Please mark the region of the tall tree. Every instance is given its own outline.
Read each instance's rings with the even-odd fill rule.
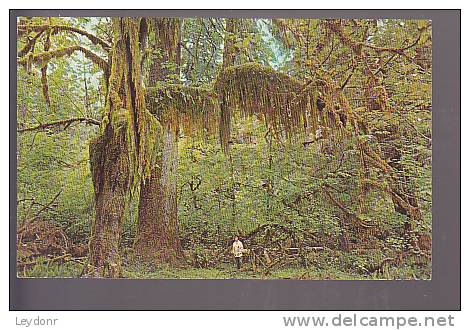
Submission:
[[[178,131],[178,108],[166,108],[157,115],[163,127],[163,145],[162,154],[158,156],[152,165],[151,174],[141,185],[139,207],[138,233],[136,238],[135,249],[138,255],[142,258],[159,262],[175,262],[183,257],[178,227],[176,190],[177,186],[177,178],[176,171],[178,159],[177,137]],[[153,18],[150,25],[155,35],[152,47],[153,55],[151,62],[148,81],[150,87],[178,82],[180,70],[180,55],[181,23],[180,19],[170,18]]]
[[[148,174],[149,166],[149,160],[154,149],[154,141],[150,140],[152,136],[156,139],[158,126],[146,109],[141,70],[141,48],[139,42],[142,38],[141,33],[145,33],[145,29],[141,24],[141,19],[133,18],[113,18],[112,22],[113,26],[114,40],[111,56],[112,65],[109,78],[107,104],[102,125],[103,132],[90,145],[90,162],[95,192],[96,216],[92,228],[88,265],[92,274],[100,276],[117,277],[121,275],[120,241],[122,230],[122,226],[131,188]]]
[[[148,170],[147,160],[149,152],[147,135],[149,131],[159,129],[146,110],[140,68],[140,55],[139,36],[141,32],[139,18],[114,18],[112,22],[113,37],[112,45],[100,38],[86,31],[69,25],[64,22],[43,24],[25,21],[19,27],[19,34],[35,32],[35,37],[28,39],[24,46],[18,53],[18,63],[30,69],[33,63],[41,66],[41,79],[46,104],[51,105],[48,93],[46,64],[53,59],[68,56],[77,51],[82,53],[104,71],[104,78],[107,89],[106,107],[103,112],[101,124],[101,134],[90,143],[90,162],[94,188],[96,212],[89,243],[89,256],[85,270],[88,275],[94,276],[117,277],[121,275],[120,241],[124,216],[131,187],[144,176]],[[77,44],[51,50],[51,36],[59,32],[71,33],[85,37],[108,54],[108,61],[89,49]],[[43,33],[46,37],[44,43],[43,52],[34,53],[34,47]],[[77,118],[81,121],[90,122],[89,118]],[[59,122],[48,125],[63,125]]]

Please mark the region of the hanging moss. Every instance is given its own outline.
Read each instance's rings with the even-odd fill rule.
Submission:
[[[28,71],[30,71],[33,63],[37,65],[41,68],[41,79],[43,94],[47,105],[50,107],[51,103],[47,78],[47,65],[50,60],[70,55],[77,51],[81,52],[89,59],[104,71],[105,77],[108,77],[108,62],[90,50],[78,45],[51,50],[51,36],[56,34],[60,31],[68,31],[80,34],[88,38],[93,44],[100,45],[107,51],[111,48],[106,42],[95,36],[83,30],[65,25],[56,25],[48,24],[38,25],[20,24],[17,26],[19,35],[32,32],[37,32],[33,37],[27,36],[25,44],[23,48],[19,50],[17,54],[18,58],[17,63],[25,66]],[[43,45],[44,52],[34,54],[34,47],[41,36],[44,36]],[[50,23],[50,17],[47,22]]]
[[[101,131],[105,131],[109,124],[116,129],[123,120],[127,121],[127,141],[129,153],[129,160],[131,184],[131,192],[140,185],[141,181],[150,175],[151,166],[161,140],[161,126],[155,118],[147,110],[145,99],[145,91],[143,87],[140,63],[141,59],[139,40],[141,36],[140,29],[142,25],[139,18],[113,18],[113,31],[116,37],[116,41],[111,51],[111,67],[109,73],[107,102],[102,117]]]
[[[185,134],[190,135],[194,135],[200,132],[209,133],[214,133],[217,126],[218,112],[218,107],[217,96],[212,90],[201,87],[191,87],[180,84],[161,84],[157,87],[146,88],[146,100],[149,111],[161,121],[166,122],[170,121],[175,123],[184,130]]]
[[[141,181],[150,175],[153,156],[157,140],[161,138],[157,132],[159,125],[153,117],[147,110],[145,99],[145,91],[142,84],[141,63],[141,57],[139,40],[142,39],[141,22],[142,18],[113,18],[113,26],[115,33],[120,37],[114,48],[113,67],[116,58],[118,65],[114,68],[116,77],[110,80],[110,101],[114,98],[116,102],[123,102],[130,115],[128,132],[129,136],[130,146],[129,147],[132,167],[133,183],[133,187],[138,187]],[[119,92],[125,90],[124,98],[119,98]]]
[[[228,108],[221,118],[231,116],[231,109],[237,109],[245,117],[255,115],[261,117],[277,131],[284,131],[289,138],[301,130],[310,129],[315,130],[318,124],[336,129],[341,128],[339,116],[332,105],[323,109],[318,109],[317,104],[320,96],[319,87],[316,82],[302,82],[284,73],[279,72],[271,68],[262,66],[256,63],[247,63],[241,65],[228,67],[219,74],[215,83],[215,90],[219,97],[221,103]],[[230,129],[230,121],[221,120],[229,124],[220,126],[222,145],[228,143],[228,133]]]
[[[142,24],[139,18],[113,18],[113,30],[115,41],[111,54],[111,61],[112,65],[110,70],[107,100],[101,127],[101,134],[97,141],[90,146],[90,157],[92,167],[96,206],[96,217],[93,225],[89,259],[92,268],[111,268],[104,276],[119,276],[120,262],[119,245],[122,223],[127,206],[127,202],[132,193],[151,172],[151,166],[155,163],[156,155],[161,148],[162,131],[159,123],[154,116],[147,111],[145,100],[145,91],[142,84],[141,59],[139,40]],[[115,245],[108,245],[106,241],[112,241]],[[112,236],[112,240],[106,239]]]
[[[282,127],[289,130],[295,126],[300,126],[300,118],[299,114],[306,109],[306,97],[299,97],[296,103],[290,103],[300,92],[302,88],[302,84],[287,75],[277,72],[275,70],[253,63],[249,63],[241,65],[229,67],[221,72],[217,78],[215,85],[215,89],[227,106],[240,111],[242,115],[247,116],[258,114],[263,114],[269,123],[276,127]]]

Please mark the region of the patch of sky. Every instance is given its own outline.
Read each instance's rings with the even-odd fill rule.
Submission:
[[[289,61],[293,58],[293,52],[282,45],[280,41],[275,38],[271,31],[272,24],[270,20],[264,19],[258,19],[256,22],[257,26],[261,32],[261,36],[263,40],[270,49],[273,55],[269,60],[269,65],[275,69],[280,69]]]

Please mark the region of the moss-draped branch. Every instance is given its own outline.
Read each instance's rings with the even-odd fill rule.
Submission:
[[[79,34],[89,39],[93,44],[101,46],[105,51],[110,51],[111,47],[107,42],[100,38],[84,30],[75,27],[64,25],[56,24],[51,25],[18,25],[18,30],[20,33],[37,32],[42,32],[46,30],[50,30],[54,35],[60,31],[67,31]]]
[[[320,125],[329,127],[333,130],[340,130],[344,127],[340,120],[338,110],[331,105],[324,109],[317,106],[320,96],[319,86],[312,81],[304,83],[286,74],[255,63],[248,63],[240,65],[230,66],[221,71],[214,84],[213,88],[193,87],[180,84],[159,84],[159,86],[146,89],[146,99],[149,111],[160,120],[171,119],[176,119],[188,132],[200,129],[213,131],[218,122],[218,117],[220,109],[219,102],[223,102],[228,107],[238,111],[244,116],[260,116],[270,125],[277,130],[285,132],[287,136],[292,136],[297,132],[308,128],[314,130]],[[227,132],[231,128],[220,125],[219,130]],[[229,142],[225,139],[221,139],[222,144]],[[232,115],[232,111],[228,111],[224,114]],[[228,136],[226,133],[220,136]]]
[[[213,90],[208,88],[187,86],[180,84],[161,84],[156,87],[151,87],[146,89],[146,101],[149,111],[161,121],[169,120],[178,123],[183,129],[186,134],[191,135],[201,131],[213,133],[217,126],[217,121],[219,108],[218,107],[217,96]]]
[[[107,72],[109,68],[108,62],[96,54],[89,50],[83,47],[78,45],[73,45],[75,46],[66,47],[49,51],[42,52],[37,54],[30,54],[24,57],[17,60],[17,64],[29,66],[32,63],[43,65],[51,60],[70,55],[77,51],[81,52],[89,59],[104,71]]]
[[[338,114],[333,107],[329,107],[324,110],[317,106],[320,101],[320,91],[316,83],[312,82],[305,83],[294,78],[289,75],[255,63],[248,63],[240,65],[231,66],[220,72],[215,83],[215,90],[221,102],[233,109],[238,109],[243,116],[250,116],[255,115],[261,117],[277,131],[284,131],[288,137],[293,136],[295,132],[308,128],[315,131],[318,125],[330,127],[335,130],[342,127]],[[229,142],[224,138],[228,134],[221,134],[222,145]],[[220,127],[222,131],[229,131],[231,127]]]
[[[18,58],[17,63],[25,66],[29,69],[33,63],[38,65],[41,69],[41,81],[43,88],[43,95],[48,106],[51,105],[48,89],[47,74],[47,63],[54,58],[59,58],[71,54],[76,51],[80,51],[89,59],[104,71],[105,75],[108,76],[109,65],[107,61],[87,48],[78,45],[57,49],[51,51],[51,36],[61,31],[69,31],[87,37],[94,45],[100,45],[107,53],[110,49],[110,45],[103,40],[88,32],[77,28],[65,25],[51,25],[53,24],[38,25],[20,24],[18,27],[18,36],[27,35],[24,46],[17,53]],[[45,35],[42,52],[37,54],[33,51],[36,44],[42,35]],[[30,37],[29,32],[37,32],[34,36]]]

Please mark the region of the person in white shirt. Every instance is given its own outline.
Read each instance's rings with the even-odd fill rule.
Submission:
[[[237,269],[240,269],[241,265],[241,261],[243,253],[243,249],[244,249],[243,245],[241,241],[239,241],[238,236],[234,236],[234,241],[232,245],[232,252],[235,258]]]

